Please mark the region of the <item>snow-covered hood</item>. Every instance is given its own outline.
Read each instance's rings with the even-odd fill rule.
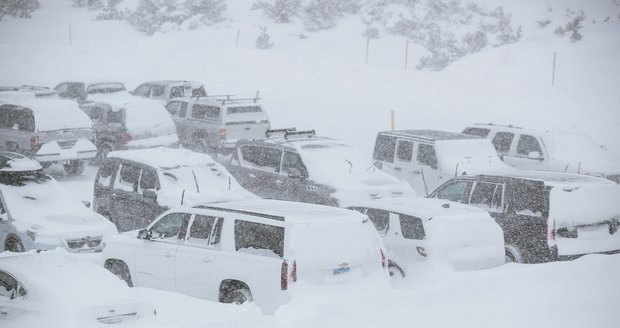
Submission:
[[[87,128],[92,129],[92,122],[88,117],[78,106],[76,102],[62,99],[29,99],[15,102],[15,104],[31,109],[35,118],[35,123],[37,131],[52,131],[81,128]],[[68,116],[72,119],[67,120]]]
[[[496,150],[488,139],[462,139],[460,140],[450,140],[436,141],[435,146],[438,165],[443,172],[459,175],[466,173],[467,175],[511,172],[515,170],[504,164],[499,157]]]
[[[588,135],[577,130],[555,132],[552,137],[546,138],[545,142],[549,144],[549,138],[551,138],[552,147],[550,150],[552,158],[560,163],[565,167],[567,172],[578,172],[583,174],[604,175],[620,174],[620,158],[616,157],[606,150],[597,145]]]

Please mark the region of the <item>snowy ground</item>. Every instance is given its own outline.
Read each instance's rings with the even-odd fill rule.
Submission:
[[[371,43],[369,63],[364,64],[365,39],[361,36],[362,24],[353,18],[342,23],[335,30],[312,34],[309,39],[299,40],[297,25],[274,25],[269,28],[275,47],[268,51],[254,49],[259,24],[267,24],[258,13],[247,10],[251,1],[229,1],[229,19],[214,27],[144,36],[123,22],[92,21],[93,13],[71,7],[68,0],[42,0],[41,9],[29,20],[4,17],[0,23],[0,85],[31,84],[53,86],[63,80],[121,80],[131,89],[144,81],[159,79],[185,79],[202,81],[210,94],[229,93],[252,97],[258,89],[275,127],[315,128],[320,134],[346,140],[370,156],[376,132],[389,129],[390,110],[396,111],[396,128],[431,128],[458,131],[473,122],[499,122],[548,129],[581,128],[616,155],[620,155],[620,14],[617,1],[556,0],[548,1],[526,0],[503,5],[523,27],[524,37],[519,43],[483,51],[455,63],[441,73],[404,69],[404,39],[385,34]],[[531,265],[507,265],[491,270],[455,273],[436,267],[425,267],[390,286],[297,286],[295,299],[272,316],[265,316],[252,304],[239,307],[214,303],[173,293],[140,288],[135,289],[157,305],[159,321],[170,327],[325,327],[346,326],[363,327],[396,326],[455,327],[618,327],[620,302],[620,256],[591,255],[572,262]],[[577,44],[553,36],[553,27],[539,29],[535,20],[556,19],[567,6],[584,9],[588,18],[583,30],[584,39]],[[88,166],[82,177],[64,177],[60,167],[51,167],[50,171],[81,200],[92,200],[92,181],[97,168]],[[555,86],[550,86],[553,52],[558,56]],[[417,56],[415,46],[411,51],[410,64]],[[235,35],[240,31],[239,47],[235,47]],[[608,23],[600,23],[605,16],[613,17]],[[73,37],[69,47],[69,26]]]

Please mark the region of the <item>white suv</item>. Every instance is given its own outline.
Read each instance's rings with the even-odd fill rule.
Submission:
[[[102,256],[105,267],[125,280],[130,285],[177,291],[193,296],[228,303],[241,303],[253,300],[266,313],[272,313],[280,305],[289,300],[288,288],[297,278],[320,284],[344,282],[372,276],[376,279],[387,279],[387,262],[385,250],[375,229],[367,217],[357,212],[330,207],[273,200],[251,200],[235,202],[206,204],[176,208],[165,212],[145,229],[119,234],[109,240]]]

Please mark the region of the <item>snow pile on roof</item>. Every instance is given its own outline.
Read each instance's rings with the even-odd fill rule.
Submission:
[[[65,129],[82,128],[92,128],[92,122],[88,117],[78,106],[76,102],[62,99],[22,99],[11,103],[31,109],[34,115],[36,128],[39,131],[53,131]],[[72,118],[69,120],[66,118]]]

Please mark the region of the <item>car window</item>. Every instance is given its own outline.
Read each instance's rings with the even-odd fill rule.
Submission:
[[[31,112],[12,105],[4,105],[0,107],[0,117],[3,117],[0,121],[0,128],[11,129],[16,130],[33,132],[35,128],[34,118]]]
[[[172,87],[171,90],[170,94],[170,98],[174,98],[183,97],[184,95],[184,91],[182,87],[178,87],[178,86],[176,87]]]
[[[389,228],[389,212],[384,210],[375,209],[369,208],[365,213],[369,218],[373,224],[380,235],[385,235]]]
[[[520,183],[513,186],[512,191],[512,212],[521,215],[537,217],[549,216],[549,191],[545,188],[544,183]]]
[[[155,170],[151,168],[144,168],[141,175],[140,180],[140,189],[144,190],[145,189],[150,189],[152,190],[159,189],[158,178],[157,174]]]
[[[115,111],[109,110],[111,111],[107,111],[107,123],[108,125],[121,126],[123,121],[123,110]]]
[[[222,218],[200,215],[196,215],[192,223],[189,231],[188,242],[197,244],[202,245],[214,246],[218,246],[221,232]]]
[[[494,196],[498,185],[493,183],[477,182],[474,185],[471,195],[469,203],[471,205],[477,206],[488,210],[492,208]]]
[[[293,152],[285,151],[282,160],[281,168],[280,173],[284,175],[293,174],[298,174],[304,177],[308,177],[307,169],[303,163],[300,155]]]
[[[420,240],[425,239],[425,232],[422,220],[419,218],[407,215],[399,214],[399,220],[402,234],[403,238],[408,239],[413,239]]]
[[[151,97],[160,97],[164,95],[165,90],[164,86],[157,85],[153,85],[151,88]]]
[[[376,139],[375,146],[373,154],[373,159],[387,162],[392,163],[394,159],[394,155],[396,144],[396,138],[379,134]]]
[[[518,142],[517,147],[517,155],[527,156],[531,152],[538,152],[542,156],[542,151],[538,141],[535,137],[528,135],[521,135]]]
[[[407,141],[399,140],[397,146],[396,155],[398,160],[403,161],[410,162],[412,158],[413,150],[413,142],[409,141]]]
[[[196,104],[192,106],[192,112],[191,117],[197,119],[206,119],[215,120],[219,119],[220,113],[220,108],[219,108],[215,106],[211,106],[199,104]]]
[[[111,182],[112,176],[113,173],[116,167],[116,162],[112,160],[106,160],[106,161],[100,168],[96,177],[95,182],[107,187],[109,187]]]
[[[181,103],[179,101],[175,101],[167,104],[166,107],[167,111],[172,115],[176,116],[178,114],[180,107]]]
[[[496,187],[493,198],[491,204],[491,210],[503,212],[504,206],[504,193],[505,187],[501,184]]]
[[[2,198],[0,195],[0,214],[5,214],[6,212],[5,208],[4,207]]]
[[[236,220],[234,229],[235,237],[235,247],[236,251],[271,257],[283,257],[284,247],[284,228],[276,226],[240,220]]]
[[[104,112],[104,108],[101,106],[91,106],[88,112],[89,117],[94,123],[98,123],[102,121],[103,119]]]
[[[177,239],[184,223],[184,221],[186,225],[191,215],[187,213],[172,213],[163,217],[154,224],[150,229],[151,239]]]
[[[452,201],[457,202],[465,203],[468,198],[469,194],[469,190],[471,186],[471,182],[463,181],[457,181],[448,184],[444,186],[436,192],[436,198],[448,200]]]
[[[6,272],[0,270],[0,298],[10,299],[14,299],[19,297],[23,297],[27,295],[26,291],[21,287],[16,279]]]
[[[141,172],[141,168],[137,166],[127,163],[123,163],[120,167],[120,173],[115,184],[115,187],[121,189],[121,190],[137,192],[138,190],[138,185]]]
[[[185,118],[187,113],[188,105],[186,102],[182,102],[181,105],[181,107],[179,113],[179,117],[184,118]]]
[[[244,146],[240,148],[242,159],[242,163],[247,166],[254,167],[265,171],[272,172],[278,172],[280,167],[281,160],[282,154],[282,150],[277,149],[269,147],[249,146]]]
[[[510,150],[512,142],[514,137],[514,133],[502,132],[498,132],[495,136],[492,141],[493,145],[499,154],[507,154]]]
[[[63,93],[67,91],[69,84],[67,83],[63,83],[58,85],[54,88],[58,93]]]
[[[134,95],[139,96],[145,97],[149,97],[151,86],[149,85],[142,85],[138,87],[137,87],[134,92]]]
[[[428,165],[434,168],[437,166],[437,160],[435,151],[434,146],[426,144],[419,144],[418,147],[417,159],[418,163],[425,165]]]
[[[474,128],[470,127],[463,130],[462,134],[472,135],[476,136],[487,137],[490,132],[490,129],[482,128]]]

